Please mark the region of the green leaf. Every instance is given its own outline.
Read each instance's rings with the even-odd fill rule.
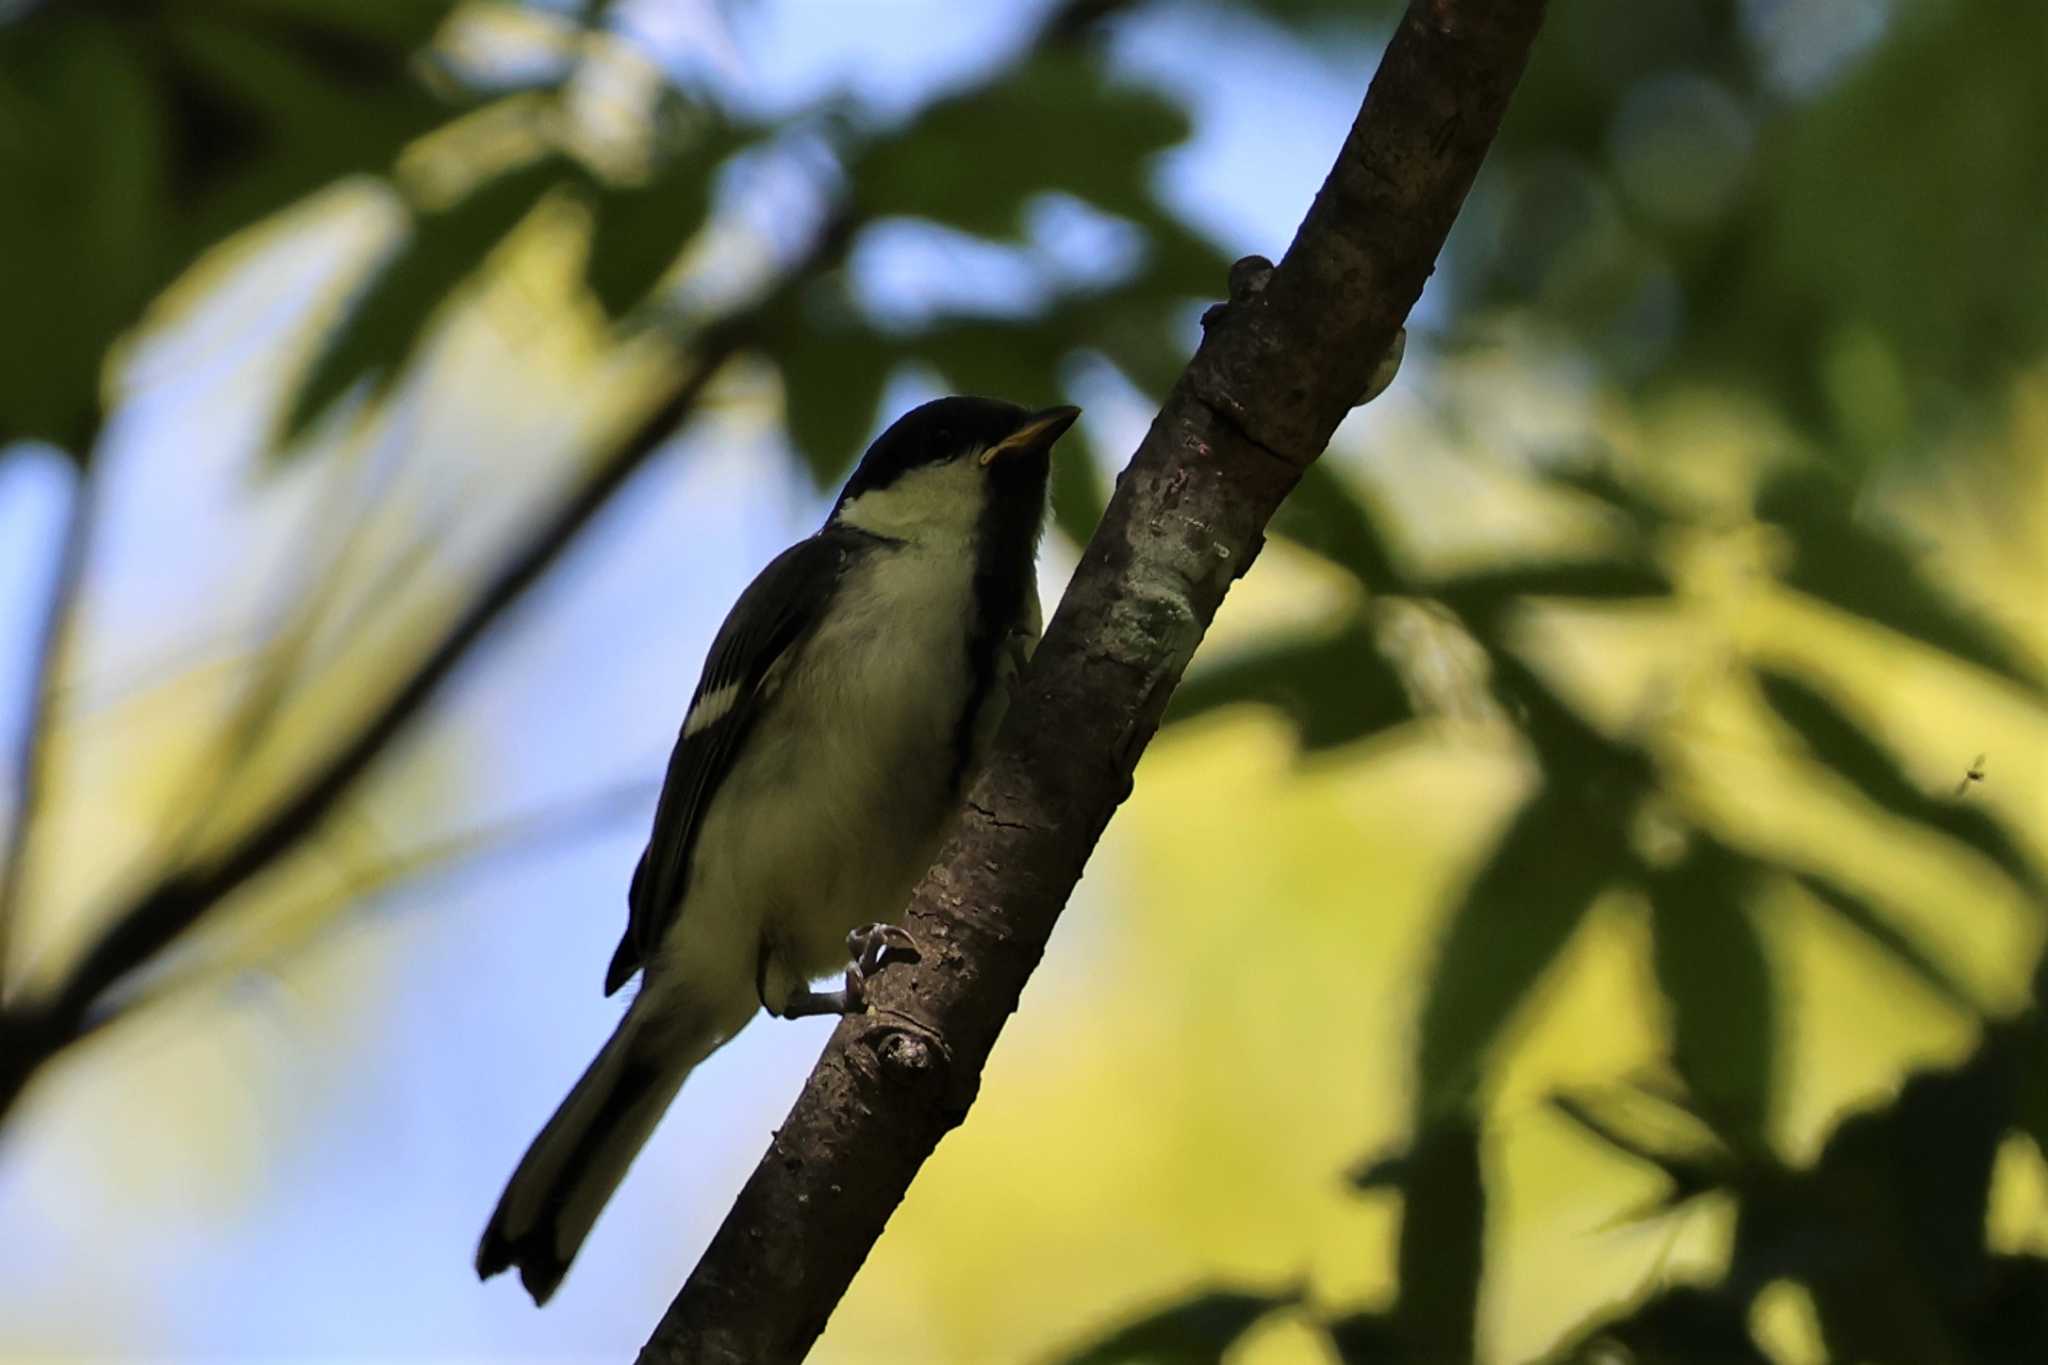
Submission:
[[[1842,610],[1874,622],[2022,684],[2038,694],[2042,687],[2038,669],[1997,629],[1948,596],[1924,575],[1917,560],[1893,539],[1861,523],[1851,514],[1851,492],[1844,484],[1816,470],[1786,472],[1769,482],[1757,495],[1758,517],[1783,527],[1789,534],[1794,559],[1783,577],[1789,585]]]
[[[1817,874],[1800,874],[1794,879],[1814,900],[1898,961],[1938,997],[1967,1014],[1980,1015],[1984,1012],[1981,1002],[1961,981],[1920,943],[1875,906],[1836,881]]]
[[[1523,809],[1452,912],[1423,1006],[1419,1044],[1420,1102],[1425,1122],[1460,1110],[1476,1093],[1489,1057],[1511,1017],[1571,937],[1598,894],[1631,863],[1615,830],[1583,818],[1573,805],[1547,790]]]
[[[1625,560],[1602,561],[1554,561],[1507,565],[1433,582],[1422,588],[1469,619],[1484,621],[1496,617],[1505,606],[1518,599],[1547,597],[1598,600],[1626,600],[1668,596],[1671,584],[1653,565]]]
[[[1846,439],[1863,448],[1866,412],[1883,403],[1900,412],[1903,436],[1954,406],[1957,394],[1991,393],[2048,339],[2048,175],[2048,83],[2041,80],[2042,53],[2048,53],[2048,7],[1968,1],[1903,7],[1881,43],[1820,98],[1785,112],[1761,143],[1753,221],[1756,238],[1740,270],[1725,261],[1701,301],[1768,384],[1775,363],[1835,393],[1830,405]],[[1845,332],[1862,334],[1885,359],[1880,379],[1843,391],[1829,380],[1830,360]],[[1957,98],[1927,103],[1929,88],[1964,92]],[[1881,593],[1894,586],[1880,574],[1869,583]]]
[[[1890,755],[1866,736],[1862,728],[1822,693],[1788,674],[1761,668],[1757,677],[1765,696],[1779,716],[1799,734],[1816,760],[1857,787],[1869,800],[1900,817],[1928,827],[1977,851],[2038,898],[2048,897],[2042,876],[2018,843],[1979,805],[1929,796],[1911,783]]]
[[[1590,1097],[1559,1092],[1548,1097],[1552,1107],[1588,1134],[1619,1153],[1647,1165],[1664,1175],[1671,1187],[1663,1206],[1671,1207],[1727,1183],[1732,1168],[1727,1153],[1698,1142],[1679,1139],[1667,1131],[1649,1131],[1640,1114],[1625,1109],[1608,1113],[1609,1106],[1596,1106]],[[1706,1120],[1692,1115],[1704,1126]]]
[[[1024,228],[1024,208],[1034,195],[1051,191],[1069,192],[1110,212],[1132,217],[1147,204],[1146,159],[1187,137],[1189,119],[1176,103],[1151,91],[1112,82],[1104,64],[1072,49],[1043,50],[1006,79],[973,93],[941,99],[920,112],[902,129],[874,145],[850,170],[864,216],[915,215],[990,237],[1018,237]]]
[[[898,341],[904,354],[936,369],[952,392],[996,396],[1031,407],[1050,404],[1061,396],[1060,361],[1085,340],[1056,306],[1038,317],[950,316],[937,321]]]
[[[177,149],[171,164],[182,219],[181,250],[192,254],[348,173],[386,172],[401,148],[459,111],[422,84],[415,60],[418,26],[447,14],[449,0],[424,0],[410,20],[397,19],[380,39],[378,24],[361,22],[386,6],[339,16],[342,5],[301,5],[324,14],[322,22],[181,6],[149,41],[162,47],[163,73]]]
[[[1077,300],[1072,330],[1078,342],[1104,354],[1132,384],[1154,400],[1161,400],[1177,381],[1199,339],[1195,305],[1220,296],[1226,288],[1230,259],[1209,239],[1150,198],[1127,207],[1126,217],[1144,233],[1143,254],[1135,273],[1109,288]]]
[[[1379,651],[1365,622],[1354,618],[1333,632],[1278,640],[1194,669],[1170,699],[1164,723],[1175,724],[1229,705],[1256,704],[1278,709],[1293,721],[1302,747],[1312,751],[1343,744],[1409,720],[1415,715],[1398,673]]]
[[[875,428],[886,384],[898,360],[893,342],[873,331],[857,314],[839,277],[830,277],[798,295],[790,308],[767,320],[763,346],[782,370],[785,429],[818,489],[830,489],[840,483],[858,459]]]
[[[708,217],[717,167],[748,140],[744,132],[719,126],[699,137],[686,148],[672,152],[656,174],[639,185],[601,187],[592,195],[593,229],[586,265],[587,282],[610,317],[624,317],[643,302]]]
[[[325,30],[319,41],[337,45],[345,38],[403,51],[419,48],[435,35],[454,6],[449,0],[240,0],[236,6],[253,20],[270,27]],[[345,54],[338,50],[334,53],[338,61]]]
[[[1477,1125],[1465,1119],[1453,1119],[1424,1130],[1407,1162],[1398,1256],[1400,1296],[1393,1313],[1395,1332],[1413,1359],[1448,1364],[1473,1358],[1477,1301],[1483,1267],[1485,1200]]]
[[[1753,1149],[1766,1143],[1773,1078],[1776,996],[1769,960],[1746,905],[1756,870],[1745,858],[1696,832],[1686,858],[1648,878],[1656,977],[1669,1004],[1674,1036],[1674,1062],[1697,1106],[1720,1132],[1730,1134]]]
[[[1547,469],[1544,475],[1547,481],[1595,500],[1626,521],[1637,535],[1646,540],[1670,524],[1672,517],[1656,500],[1628,484],[1611,468],[1601,463],[1577,463]]]
[[[378,394],[388,389],[417,350],[433,317],[501,242],[566,175],[565,163],[552,155],[500,175],[449,208],[417,216],[410,237],[379,266],[323,342],[288,406],[281,437],[286,444],[301,434],[351,388],[368,379]]]
[[[1058,1358],[1066,1365],[1219,1365],[1229,1348],[1265,1315],[1298,1302],[1299,1295],[1292,1292],[1273,1294],[1216,1288],[1146,1314],[1118,1328],[1100,1340]]]
[[[1542,676],[1506,647],[1497,617],[1475,632],[1489,651],[1495,694],[1534,748],[1549,781],[1574,799],[1602,806],[1610,823],[1624,819],[1641,795],[1652,788],[1654,774],[1647,756],[1635,744],[1610,738],[1569,705]]]
[[[60,23],[48,15],[22,33],[7,32],[0,64],[0,169],[9,205],[0,215],[0,296],[6,299],[8,322],[0,331],[0,439],[40,438],[52,441],[82,462],[98,425],[102,371],[108,348],[139,316],[164,267],[158,222],[165,211],[161,115],[143,55],[116,24],[88,19]]]

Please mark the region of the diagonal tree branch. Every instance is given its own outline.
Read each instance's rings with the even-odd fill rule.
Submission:
[[[1541,22],[1544,0],[1413,0],[1331,172],[1280,265],[1240,262],[1230,306],[1212,312],[1206,337],[1139,448],[1045,636],[953,836],[913,898],[906,923],[924,950],[920,964],[886,972],[871,986],[872,1011],[842,1022],[760,1165],[640,1355],[644,1365],[797,1361],[808,1351],[928,1154],[972,1105],[983,1066],[1104,826],[1129,791],[1135,764],[1230,583],[1251,564],[1269,518],[1362,394],[1417,297],[1498,127]]]

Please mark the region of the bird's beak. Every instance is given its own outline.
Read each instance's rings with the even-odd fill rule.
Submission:
[[[1017,454],[1047,452],[1056,441],[1077,419],[1081,411],[1078,407],[1062,405],[1050,408],[1031,414],[1015,432],[982,453],[979,458],[981,465],[986,466],[1004,457]]]

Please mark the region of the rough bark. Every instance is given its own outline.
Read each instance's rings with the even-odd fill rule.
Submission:
[[[1133,768],[1230,583],[1251,564],[1267,521],[1359,397],[1417,297],[1499,124],[1542,18],[1543,0],[1415,0],[1398,29],[1332,170],[1279,266],[1240,262],[1231,304],[1210,314],[1204,340],[1133,458],[1056,614],[940,861],[916,891],[905,922],[924,950],[921,963],[890,968],[870,986],[871,1012],[843,1022],[713,1241],[641,1352],[642,1363],[798,1361],[816,1338],[924,1160],[973,1103],[983,1066],[1104,826],[1130,789]]]

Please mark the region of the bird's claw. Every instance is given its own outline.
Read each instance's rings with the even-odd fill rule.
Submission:
[[[849,971],[864,977],[875,975],[892,962],[916,963],[922,959],[915,940],[905,929],[895,925],[877,923],[858,927],[848,934],[847,946],[851,964]]]
[[[893,962],[915,963],[922,959],[915,940],[906,930],[897,926],[877,923],[858,927],[848,934],[847,945],[850,961],[846,972],[842,991],[834,993],[843,1001],[843,1014],[862,1013],[866,1008],[865,990],[867,982]]]

